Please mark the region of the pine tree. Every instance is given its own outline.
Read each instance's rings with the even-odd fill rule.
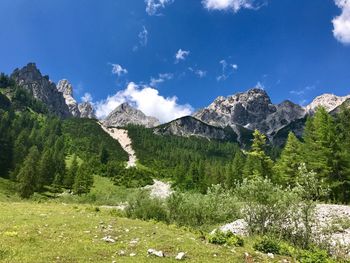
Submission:
[[[91,172],[86,164],[82,164],[79,168],[77,172],[77,177],[76,175],[73,187],[73,191],[74,193],[79,195],[84,194],[89,192],[93,184],[93,177]]]
[[[247,160],[245,164],[243,173],[244,177],[249,178],[258,176],[261,177],[266,177],[271,179],[273,174],[272,167],[273,169],[273,161],[266,155],[265,150],[266,140],[266,136],[257,130],[256,129],[253,135],[254,137],[252,146],[251,150],[248,154]]]
[[[226,186],[229,188],[233,188],[237,182],[241,182],[243,179],[243,172],[245,164],[245,157],[242,151],[238,150],[235,154],[232,164],[229,164],[228,169],[229,169],[228,173],[226,177]]]
[[[36,168],[40,158],[40,155],[38,150],[36,146],[32,146],[34,147],[30,148],[29,152],[23,163],[23,164],[18,174],[17,179],[19,183],[19,193],[22,198],[28,198],[35,192],[37,183],[37,172],[38,174],[37,168]]]
[[[75,156],[74,154],[73,159],[71,165],[65,175],[63,182],[64,186],[71,189],[73,187],[75,180],[75,179],[77,176],[78,171],[79,167],[76,154]]]
[[[300,141],[296,137],[293,132],[290,132],[285,146],[280,157],[277,161],[274,167],[275,173],[275,181],[280,184],[287,186],[288,185],[295,186],[295,181],[298,175],[298,168],[302,162],[301,149],[302,146]]]
[[[49,185],[53,182],[55,174],[55,162],[53,152],[51,149],[45,149],[43,154],[42,155],[39,163],[38,180],[38,188],[40,189],[45,185]]]
[[[99,153],[100,158],[100,162],[103,164],[107,164],[109,160],[109,152],[107,150],[105,145],[102,145],[100,149],[100,155]]]

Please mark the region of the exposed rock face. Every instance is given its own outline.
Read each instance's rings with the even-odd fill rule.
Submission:
[[[341,111],[342,107],[349,108],[350,108],[350,98],[349,98],[345,100],[342,104],[331,111],[330,113],[334,115],[334,114],[338,114]]]
[[[189,137],[193,136],[196,137],[200,137],[210,139],[222,140],[237,139],[237,136],[232,129],[226,130],[222,128],[209,125],[191,116],[186,116],[154,128],[154,133],[161,135],[173,135],[185,137]]]
[[[58,91],[62,93],[69,110],[74,117],[80,117],[80,111],[78,107],[78,105],[76,101],[73,97],[73,88],[71,84],[68,80],[64,79],[58,82],[57,87]]]
[[[79,103],[78,108],[80,112],[80,117],[83,118],[96,119],[95,110],[93,106],[90,102],[84,102],[80,104]]]
[[[19,86],[25,89],[31,93],[34,97],[42,102],[47,106],[50,111],[58,116],[63,117],[67,117],[72,116],[67,105],[63,96],[57,89],[55,83],[51,82],[48,76],[42,76],[41,72],[36,67],[35,63],[30,63],[21,69],[17,69],[12,73],[11,77],[15,82]]]
[[[194,114],[195,117],[209,124],[221,127],[231,126],[234,130],[237,125],[242,126],[250,130],[257,129],[269,135],[287,125],[294,120],[304,117],[306,112],[302,107],[289,101],[285,101],[278,105],[274,105],[265,91],[261,89],[255,88],[243,93],[238,93],[228,97],[219,97],[210,105]]]
[[[350,98],[350,94],[349,96],[340,97],[342,96],[337,96],[333,94],[323,94],[323,95],[316,97],[306,108],[307,112],[311,114],[313,114],[317,108],[318,107],[322,106],[323,107],[329,112],[333,111],[335,109],[341,105],[348,99]]]
[[[109,114],[103,122],[103,124],[107,127],[124,127],[130,124],[136,125],[140,125],[144,126],[148,128],[151,128],[156,126],[159,125],[159,120],[153,117],[146,116],[143,112],[132,107],[127,103],[122,103],[124,104],[119,105],[116,109]]]

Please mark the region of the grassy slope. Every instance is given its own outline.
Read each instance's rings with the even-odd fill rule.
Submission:
[[[247,240],[244,248],[233,248],[211,245],[201,239],[198,234],[185,229],[154,222],[147,222],[119,217],[116,211],[102,208],[96,209],[96,206],[75,203],[87,201],[86,197],[73,197],[69,199],[63,197],[45,202],[38,195],[32,200],[24,202],[17,198],[14,191],[15,187],[9,180],[0,179],[0,262],[103,262],[170,262],[175,262],[174,258],[178,252],[183,251],[187,252],[188,256],[187,262],[244,262],[244,253],[248,252],[261,262],[273,262],[266,258],[253,253],[251,239]],[[114,186],[107,178],[96,177],[95,186],[91,193],[97,196],[95,205],[110,204],[116,204],[119,200],[123,200],[130,192]],[[165,251],[167,257],[162,259],[146,257],[149,248]],[[108,235],[116,238],[117,242],[113,244],[104,242],[100,239]],[[116,254],[123,249],[127,255],[122,257]],[[139,238],[137,245],[131,245],[130,241]],[[136,253],[136,257],[130,257],[129,253]],[[110,231],[106,229],[108,225],[112,226]],[[276,258],[277,263],[281,258]],[[69,205],[64,201],[70,201]]]
[[[174,258],[179,251],[186,251],[188,256],[185,262],[244,262],[244,253],[251,250],[244,248],[232,248],[212,245],[200,239],[198,235],[187,230],[154,222],[147,222],[117,217],[110,210],[95,211],[93,206],[24,202],[5,203],[1,202],[0,231],[0,262],[7,262],[110,262],[114,261],[119,262],[175,262]],[[167,257],[162,259],[147,257],[147,251],[150,247],[164,251]],[[100,239],[108,235],[116,239],[116,243],[106,243]],[[255,255],[255,259],[259,259],[259,262],[272,262],[261,256]],[[116,253],[123,249],[127,256],[120,256]],[[130,244],[131,240],[140,239],[136,245]],[[129,253],[136,253],[136,257],[130,257]]]

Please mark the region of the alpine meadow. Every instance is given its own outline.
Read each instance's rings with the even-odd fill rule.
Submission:
[[[307,1],[295,0],[127,0],[47,1],[3,0],[1,4],[0,65],[0,262],[14,263],[65,262],[242,262],[319,263],[350,262],[350,63],[350,0]]]

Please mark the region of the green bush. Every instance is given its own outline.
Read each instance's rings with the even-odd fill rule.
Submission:
[[[318,249],[314,249],[309,251],[307,250],[305,250],[301,251],[299,257],[298,255],[298,260],[302,263],[333,263],[337,262],[331,259],[326,251]]]
[[[230,246],[237,246],[243,247],[244,245],[244,240],[240,237],[235,235],[231,232],[227,232],[225,233],[221,231],[218,230],[213,233],[209,235],[208,240],[209,243],[220,245],[226,244]]]
[[[141,190],[131,196],[128,201],[128,205],[125,212],[126,212],[127,217],[132,218],[136,218],[144,220],[152,220],[168,222],[168,213],[165,205],[163,201],[159,199],[155,198],[151,198],[148,192],[143,190]]]
[[[253,246],[254,249],[261,252],[266,253],[280,254],[281,248],[279,241],[270,237],[263,237],[262,239],[256,242]]]

